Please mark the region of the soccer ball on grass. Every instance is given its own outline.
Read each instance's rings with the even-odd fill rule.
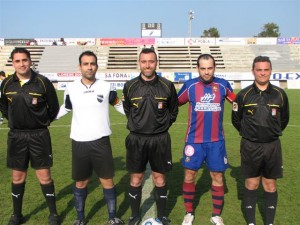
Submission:
[[[146,219],[145,221],[143,221],[142,225],[162,225],[162,222],[157,218],[150,218]]]

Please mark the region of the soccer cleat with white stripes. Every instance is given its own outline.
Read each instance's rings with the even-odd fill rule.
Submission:
[[[187,213],[184,217],[182,224],[183,225],[192,225],[193,224],[194,216],[192,213]]]
[[[214,216],[210,218],[210,222],[215,225],[224,225],[223,220],[220,216]]]

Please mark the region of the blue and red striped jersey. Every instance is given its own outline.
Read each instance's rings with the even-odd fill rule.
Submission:
[[[220,78],[214,77],[212,82],[208,84],[204,84],[199,77],[186,81],[178,93],[179,106],[189,102],[188,115],[188,125],[186,133],[186,137],[185,141],[188,143],[203,143],[219,141],[224,139],[223,121],[224,105],[226,98],[231,104],[235,98],[235,94],[232,89],[231,86],[227,80]]]

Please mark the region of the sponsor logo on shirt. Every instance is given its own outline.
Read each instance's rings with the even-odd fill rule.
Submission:
[[[196,111],[200,111],[217,112],[222,110],[222,109],[220,105],[222,104],[218,103],[213,103],[214,100],[216,96],[215,94],[205,93],[204,96],[200,97],[200,102],[196,102],[196,105],[194,109]]]
[[[213,99],[214,100],[216,96],[215,94],[205,93],[204,96],[200,97],[200,102],[196,102],[196,105],[194,109],[196,111],[220,111],[222,110],[220,104],[221,103],[213,103]]]
[[[215,94],[205,93],[205,95],[204,96],[200,98],[200,102],[204,103],[208,103],[214,100],[215,98]]]

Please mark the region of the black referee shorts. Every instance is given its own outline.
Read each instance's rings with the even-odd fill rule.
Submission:
[[[50,134],[48,129],[38,129],[34,130],[10,130],[8,133],[8,139],[7,143],[8,147],[7,152],[7,167],[17,170],[27,170],[28,168],[29,160],[31,163],[31,167],[35,169],[40,169],[49,168],[53,165],[52,152],[52,148]]]
[[[150,136],[138,135],[131,133],[126,137],[125,143],[127,151],[126,158],[126,167],[129,172],[134,173],[141,173],[146,170],[146,166],[149,160],[152,171],[164,174],[172,169],[172,164],[171,141],[170,136],[168,132],[166,132],[161,134],[157,135]]]
[[[262,176],[268,179],[275,179],[283,177],[283,164],[282,159],[281,144],[279,139],[271,142],[265,143],[260,143],[252,142],[243,138],[242,137],[240,146],[241,158],[241,167],[243,175],[247,178],[251,178],[255,177]]]

